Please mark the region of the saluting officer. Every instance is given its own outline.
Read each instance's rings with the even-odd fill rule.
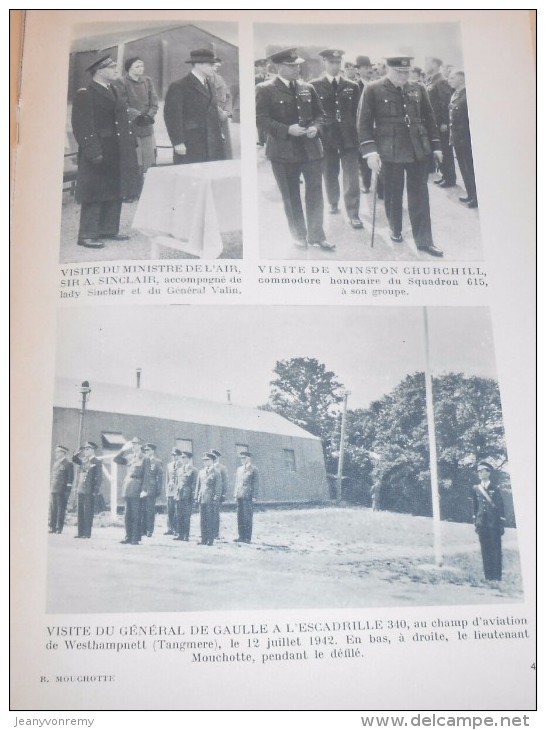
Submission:
[[[161,491],[163,480],[163,462],[156,457],[156,445],[152,443],[146,443],[143,448],[144,456],[149,459],[149,478],[145,490],[146,494],[142,497],[141,506],[141,534],[152,538],[155,524],[155,510],[156,500]]]
[[[343,77],[340,72],[344,51],[336,49],[325,49],[318,54],[322,58],[325,72],[323,76],[310,81],[316,90],[325,113],[323,126],[320,133],[324,148],[324,166],[323,170],[330,214],[337,214],[340,195],[339,175],[341,166],[343,173],[343,194],[348,223],[355,229],[361,229],[363,225],[359,217],[360,192],[359,181],[359,160],[358,137],[356,126],[356,119],[360,95],[357,83]]]
[[[253,522],[253,504],[258,492],[259,480],[259,473],[257,468],[253,465],[251,460],[252,454],[248,451],[243,451],[239,454],[242,464],[238,467],[236,475],[236,484],[234,496],[237,504],[238,537],[234,542],[239,542],[250,543],[252,538]]]
[[[374,172],[383,171],[385,209],[391,231],[391,241],[402,242],[402,205],[405,177],[407,181],[408,208],[414,241],[418,249],[438,257],[443,256],[443,252],[434,245],[431,228],[429,195],[427,186],[429,157],[432,152],[438,162],[442,161],[440,140],[430,101],[423,85],[408,81],[412,57],[391,57],[386,59],[388,76],[368,84],[362,95],[358,115],[358,128],[361,154]]]
[[[64,525],[67,504],[70,492],[72,487],[74,475],[74,470],[73,463],[67,458],[68,448],[60,444],[55,447],[55,455],[51,473],[50,501],[49,530],[50,533],[61,533],[63,529]]]
[[[201,545],[213,545],[215,537],[215,504],[220,500],[221,482],[221,477],[214,465],[215,457],[211,452],[206,452],[203,456],[203,461],[204,467],[199,473],[197,479],[196,501],[199,503],[200,511],[201,533]]]
[[[94,455],[98,447],[93,441],[88,441],[73,455],[72,461],[79,466],[77,497],[78,532],[75,538],[90,538],[93,525],[95,497],[99,494],[102,481],[102,462]]]
[[[325,250],[332,250],[336,247],[327,241],[323,227],[322,166],[323,148],[318,133],[322,125],[324,113],[314,86],[299,80],[300,66],[305,60],[298,56],[295,47],[272,54],[270,61],[277,65],[278,76],[256,86],[256,120],[258,128],[266,135],[265,154],[271,162],[273,172],[282,197],[285,212],[293,242],[299,248],[305,248],[309,245],[318,246]],[[301,174],[305,182],[305,217],[303,211],[300,187]]]
[[[78,145],[78,172],[76,194],[81,206],[78,245],[90,248],[104,248],[104,240],[127,240],[130,236],[119,233],[122,202],[124,198],[129,199],[139,194],[141,182],[137,156],[137,142],[129,117],[127,98],[124,88],[113,83],[118,77],[116,63],[108,56],[102,56],[86,69],[93,77],[88,87],[79,89],[74,98],[72,113],[72,129]]]
[[[149,478],[150,459],[144,456],[142,449],[142,440],[135,436],[131,442],[126,443],[118,453],[114,456],[113,461],[119,464],[127,466],[127,470],[123,484],[123,496],[125,500],[125,521],[126,537],[120,542],[124,544],[139,545],[141,537],[140,523],[141,509],[141,497],[145,496]]]
[[[178,535],[177,524],[176,508],[177,486],[177,470],[181,463],[180,458],[182,454],[181,450],[175,447],[171,451],[171,455],[173,456],[173,460],[167,464],[166,475],[166,488],[167,510],[167,531],[163,534],[168,535]]]
[[[193,504],[197,481],[198,473],[192,462],[192,452],[186,451],[182,451],[177,470],[177,488],[176,499],[177,535],[174,540],[189,541],[190,528]]]

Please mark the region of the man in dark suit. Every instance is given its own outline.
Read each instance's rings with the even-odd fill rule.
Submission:
[[[225,150],[219,111],[213,80],[215,56],[210,49],[198,49],[190,52],[190,59],[185,62],[191,64],[191,70],[185,77],[170,84],[165,98],[164,113],[165,124],[173,147],[173,164],[187,164],[225,159]]]
[[[480,481],[473,489],[473,519],[476,531],[479,537],[485,578],[489,580],[500,581],[502,577],[502,553],[501,538],[504,533],[505,525],[505,513],[503,500],[498,486],[494,480],[494,468],[488,461],[480,461],[477,466],[477,470]]]
[[[472,150],[464,72],[455,70],[451,72],[450,83],[454,90],[449,106],[450,122],[450,143],[454,149],[466,190],[466,197],[458,198],[470,208],[478,208],[478,203]]]
[[[155,508],[157,497],[160,495],[163,481],[163,462],[156,457],[156,445],[151,443],[146,443],[143,448],[143,455],[149,459],[149,475],[148,482],[145,488],[146,493],[141,502],[141,534],[152,538],[155,524]]]
[[[453,150],[449,143],[449,105],[452,93],[452,89],[440,71],[443,63],[440,59],[428,56],[425,60],[425,67],[426,79],[425,84],[438,128],[443,158],[440,168],[442,176],[440,180],[434,181],[442,188],[454,187],[456,183],[456,175]]]
[[[94,515],[95,497],[99,494],[102,481],[102,462],[96,457],[95,453],[98,447],[96,443],[88,441],[73,455],[72,460],[79,468],[77,492],[78,504],[77,502],[78,532],[75,538],[90,538],[92,529]]]
[[[434,245],[432,236],[428,187],[428,166],[431,152],[440,163],[442,159],[440,140],[431,105],[426,90],[421,84],[408,81],[411,57],[389,57],[387,61],[387,76],[369,84],[362,93],[357,122],[362,157],[366,158],[370,169],[377,173],[382,169],[384,184],[384,197],[385,209],[391,231],[391,240],[397,243],[402,241],[402,204],[405,179],[407,183],[408,207],[413,236],[417,248],[433,256],[441,257],[444,253]]]
[[[238,538],[234,541],[239,542],[250,543],[252,538],[253,522],[253,511],[254,501],[258,493],[259,483],[259,473],[257,468],[253,465],[251,460],[252,454],[248,451],[242,451],[239,455],[242,464],[237,468],[236,479],[236,484],[234,496],[237,504]]]
[[[70,492],[72,487],[74,475],[74,469],[73,464],[67,457],[68,448],[60,444],[55,447],[55,456],[51,473],[49,533],[61,533],[63,529],[64,525],[67,504]]]
[[[137,196],[140,188],[140,176],[137,157],[137,141],[129,118],[127,99],[123,87],[114,83],[118,75],[115,62],[108,56],[103,56],[86,69],[93,77],[89,86],[78,90],[74,98],[72,113],[72,129],[78,145],[78,173],[76,191],[77,198],[81,205],[78,245],[90,248],[103,248],[105,240],[127,240],[130,236],[119,233],[122,201]]]
[[[200,508],[201,534],[201,545],[213,545],[215,537],[215,505],[220,501],[221,485],[221,477],[214,465],[215,457],[211,452],[206,452],[203,457],[204,468],[199,472],[197,479],[196,500]]]
[[[177,517],[177,535],[174,539],[182,541],[189,541],[190,530],[192,511],[196,489],[198,473],[192,462],[192,452],[187,451],[183,451],[180,458],[177,473],[176,513]]]
[[[324,122],[320,132],[324,150],[324,163],[323,172],[330,214],[337,214],[340,195],[339,175],[341,166],[343,173],[343,197],[349,225],[355,229],[361,229],[363,225],[359,217],[360,194],[358,137],[356,127],[356,121],[360,92],[357,84],[341,75],[341,64],[344,51],[336,49],[325,49],[318,54],[322,58],[325,74],[319,78],[309,81],[315,88],[324,111]]]
[[[318,135],[323,122],[324,113],[314,86],[299,80],[300,65],[305,60],[299,57],[294,47],[274,54],[269,59],[278,66],[278,76],[256,86],[256,120],[258,128],[266,135],[265,154],[271,162],[273,172],[282,197],[285,212],[293,242],[299,248],[306,248],[309,244],[329,251],[335,249],[334,245],[327,242],[323,227],[322,168],[323,148]],[[303,211],[300,187],[300,178],[302,174],[305,182],[305,217]]]
[[[369,56],[360,55],[357,56],[355,66],[358,72],[359,77],[357,81],[361,95],[368,84],[372,80],[373,72],[373,68]],[[359,156],[359,165],[362,182],[362,192],[366,194],[370,192],[372,173],[365,160]]]

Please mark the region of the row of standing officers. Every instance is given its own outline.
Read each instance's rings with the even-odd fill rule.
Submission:
[[[360,189],[359,168],[362,174],[364,191],[370,186],[368,170],[381,178],[386,214],[389,223],[391,241],[402,242],[402,206],[404,187],[407,187],[408,209],[414,241],[418,249],[437,257],[444,254],[433,242],[428,189],[428,174],[437,165],[442,172],[441,187],[450,187],[455,184],[453,150],[454,145],[467,189],[466,202],[476,207],[475,185],[471,181],[473,170],[463,72],[461,91],[453,97],[451,87],[432,74],[428,93],[423,84],[409,80],[412,58],[399,56],[386,58],[386,76],[375,81],[357,83],[341,75],[341,64],[344,52],[335,48],[321,51],[325,74],[307,83],[300,79],[300,66],[304,61],[293,47],[274,54],[269,59],[277,68],[277,75],[256,85],[256,119],[259,132],[265,141],[265,151],[281,194],[291,235],[296,248],[316,246],[328,251],[335,250],[335,244],[327,240],[323,226],[324,206],[322,192],[323,175],[330,214],[337,214],[341,193],[338,174],[342,171],[343,197],[349,225],[355,230],[363,227],[359,214]],[[300,189],[301,177],[305,182],[305,199],[303,204]],[[456,147],[457,128],[466,127]],[[371,67],[368,57],[361,57],[361,65]]]
[[[136,437],[124,445],[113,458],[113,462],[127,467],[122,489],[125,502],[125,537],[121,543],[134,545],[139,544],[143,536],[152,537],[155,524],[156,501],[166,487],[168,534],[181,541],[189,541],[191,518],[194,504],[199,504],[201,535],[201,545],[212,545],[219,535],[221,503],[226,499],[229,487],[229,475],[218,450],[207,451],[203,456],[203,466],[200,471],[194,467],[191,452],[173,448],[170,461],[165,472],[162,461],[156,457],[156,446]],[[78,466],[77,487],[77,538],[91,538],[96,499],[100,493],[103,473],[102,460],[96,456],[97,444],[88,440],[70,459],[66,446],[56,445],[51,481],[49,527],[50,533],[61,533],[64,525],[68,500],[74,481],[74,464]],[[252,538],[253,520],[253,504],[258,492],[259,474],[252,462],[252,454],[248,451],[240,451],[241,464],[236,471],[234,496],[237,506],[238,536],[236,542],[250,543]]]

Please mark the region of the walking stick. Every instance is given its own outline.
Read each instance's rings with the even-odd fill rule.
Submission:
[[[372,177],[373,198],[372,221],[371,244],[371,248],[375,247],[374,246],[376,215],[377,199],[378,177],[378,173],[374,171]]]

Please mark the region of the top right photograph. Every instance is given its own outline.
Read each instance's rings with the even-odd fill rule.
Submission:
[[[479,190],[474,171],[471,126],[459,23],[434,24],[340,25],[255,24],[254,28],[256,122],[259,210],[260,256],[265,259],[411,260],[483,260],[479,218]]]

